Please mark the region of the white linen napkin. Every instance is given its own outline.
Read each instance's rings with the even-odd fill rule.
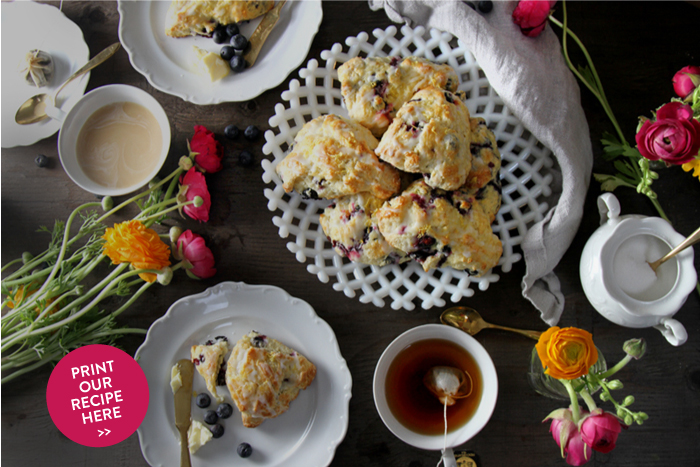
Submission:
[[[580,101],[580,91],[575,78],[565,64],[559,41],[549,24],[537,38],[525,37],[511,19],[517,1],[495,1],[491,12],[483,15],[461,1],[423,1],[369,0],[370,9],[377,10],[383,8],[392,21],[410,25],[417,24],[452,33],[471,51],[492,86],[512,112],[534,136],[554,153],[561,170],[561,190],[557,204],[548,212],[544,220],[530,227],[521,245],[526,266],[526,272],[522,281],[522,293],[540,311],[542,319],[551,326],[557,324],[564,307],[564,297],[560,288],[560,283],[553,270],[569,247],[579,227],[591,174],[593,157],[588,125]],[[553,187],[557,193],[560,187]]]

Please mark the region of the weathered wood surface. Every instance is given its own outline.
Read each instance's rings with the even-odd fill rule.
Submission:
[[[161,102],[171,119],[173,159],[185,152],[195,124],[202,124],[214,131],[227,148],[223,171],[208,178],[213,199],[210,222],[205,225],[185,221],[181,223],[203,233],[217,258],[218,275],[199,283],[178,275],[169,287],[152,287],[120,320],[133,326],[147,327],[176,300],[225,280],[276,285],[311,304],[320,316],[332,326],[354,379],[348,433],[336,453],[332,466],[432,466],[439,456],[404,445],[384,427],[373,405],[371,383],[375,364],[386,345],[401,332],[418,325],[437,321],[441,309],[400,311],[363,304],[318,281],[287,249],[272,223],[263,193],[261,138],[257,143],[229,142],[222,135],[226,124],[255,124],[264,129],[290,79],[299,77],[295,70],[281,85],[248,102],[199,107],[155,90],[131,66],[123,49],[91,74],[89,89],[112,83],[127,83],[147,90]],[[557,268],[567,306],[559,324],[587,328],[610,362],[622,358],[622,342],[631,337],[644,337],[650,346],[647,355],[620,373],[626,392],[636,395],[635,407],[651,415],[643,426],[633,426],[620,435],[617,448],[609,454],[595,453],[589,465],[640,466],[698,466],[700,447],[700,298],[693,292],[676,317],[688,328],[689,340],[683,347],[672,347],[653,329],[635,330],[616,326],[599,315],[588,303],[579,280],[578,265],[583,245],[599,224],[595,200],[601,189],[593,181],[586,200],[585,216],[573,244]],[[672,97],[671,76],[683,66],[700,64],[699,37],[700,9],[686,2],[572,2],[568,5],[570,25],[592,54],[612,107],[629,141],[633,140],[638,115],[646,115]],[[477,337],[493,357],[501,384],[497,406],[488,427],[462,447],[477,452],[481,466],[521,466],[564,465],[547,427],[539,422],[560,403],[535,395],[526,382],[526,371],[533,341],[498,331],[485,331]],[[74,185],[60,168],[54,135],[31,146],[2,150],[2,264],[25,252],[42,250],[48,240],[35,229],[64,217],[77,205],[95,198]],[[49,367],[2,387],[2,458],[6,466],[145,466],[136,434],[113,447],[98,449],[83,447],[65,438],[52,423],[46,407],[45,390],[50,372]],[[497,283],[460,303],[479,309],[487,320],[508,326],[545,330],[536,310],[519,294],[524,265],[521,261]],[[331,2],[323,2],[324,18],[307,58],[320,58],[321,51],[350,36],[391,24],[383,12],[372,12],[365,2]],[[700,224],[700,183],[678,168],[664,170],[654,186],[666,211],[679,232],[688,235]],[[64,13],[81,27],[92,56],[117,39],[118,15],[116,2],[63,2]],[[613,169],[600,158],[602,131],[613,131],[601,107],[588,91],[582,90],[582,102],[589,121],[596,156],[595,171],[605,172]],[[619,190],[623,213],[656,214],[650,203],[632,190]],[[244,148],[254,151],[257,164],[246,169],[237,163],[238,152]],[[51,167],[42,169],[33,164],[37,153],[51,157]],[[129,337],[121,342],[132,355],[143,340]],[[3,41],[3,50],[13,44]]]

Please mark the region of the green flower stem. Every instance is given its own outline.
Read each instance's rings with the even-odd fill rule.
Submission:
[[[171,205],[178,202],[176,198],[165,198],[165,200],[161,202],[151,206],[144,210],[138,215],[133,219],[138,220],[148,219],[150,216],[143,217],[144,215],[154,211],[158,212],[157,213],[157,217],[169,211],[163,211],[159,212],[155,210]]]
[[[155,219],[160,218],[164,214],[177,210],[185,206],[189,205],[194,204],[194,200],[188,201],[183,203],[179,203],[176,205],[164,210],[159,212],[156,214],[138,219],[141,221],[148,227],[153,223]]]
[[[577,394],[572,385],[571,381],[562,379],[563,380],[559,380],[564,386],[566,388],[571,400],[571,407],[574,425],[575,423],[577,426],[580,418],[580,411],[579,407]]]
[[[179,181],[179,176],[175,176],[172,180],[167,189],[165,193],[164,198],[167,199],[171,197],[173,192]],[[174,173],[178,175],[185,172],[184,168],[179,167],[178,168]]]
[[[583,388],[580,392],[581,395],[588,408],[589,412],[592,412],[597,409],[597,406],[593,398],[586,388]]]
[[[5,265],[0,268],[0,272],[5,272],[6,269],[11,266],[19,262],[23,262],[22,258],[18,258],[14,260],[9,262]]]
[[[598,376],[599,379],[606,379],[613,375],[619,371],[623,368],[634,358],[629,355],[625,355],[625,357],[621,360],[614,366]]]

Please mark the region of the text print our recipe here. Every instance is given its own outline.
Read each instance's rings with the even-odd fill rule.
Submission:
[[[112,388],[112,381],[110,376],[103,376],[98,378],[82,380],[79,384],[79,388],[82,393],[89,393],[92,391],[107,391],[71,399],[72,410],[86,410],[96,406],[101,408],[81,413],[83,424],[105,421],[112,419],[121,418],[120,406],[104,407],[112,403],[118,403],[123,401],[121,390],[111,391],[107,390]],[[73,379],[90,377],[113,372],[112,364],[115,360],[109,360],[99,364],[82,365],[78,367],[72,367],[71,372]]]

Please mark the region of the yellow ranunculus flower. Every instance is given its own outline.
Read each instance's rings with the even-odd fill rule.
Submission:
[[[700,181],[700,157],[683,164],[682,165],[683,170],[687,172],[693,171],[692,176],[697,177]]]
[[[598,360],[598,353],[592,339],[592,335],[586,331],[575,327],[561,328],[555,326],[550,328],[541,335],[536,346],[537,353],[547,374],[558,379],[572,380],[587,374],[589,370]]]
[[[160,270],[170,265],[170,248],[163,242],[155,231],[144,226],[140,221],[132,220],[113,225],[115,228],[107,228],[103,237],[105,241],[102,252],[111,259],[113,264],[129,263],[136,269],[147,269]],[[157,275],[152,273],[142,273],[138,276],[148,282],[155,282]]]

